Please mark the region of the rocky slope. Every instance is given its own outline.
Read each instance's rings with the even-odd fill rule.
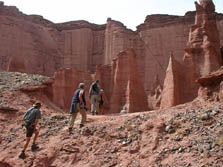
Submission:
[[[223,106],[220,102],[203,100],[201,97],[190,103],[163,110],[159,110],[123,115],[92,116],[88,114],[87,125],[83,128],[79,130],[79,117],[75,123],[73,134],[69,135],[67,129],[67,125],[69,118],[67,111],[63,111],[52,103],[44,93],[43,88],[50,83],[52,79],[37,75],[30,75],[19,73],[10,73],[2,72],[1,74],[1,81],[5,86],[1,90],[0,125],[0,167],[13,167],[22,166],[26,167],[30,166],[37,167],[75,166],[79,167],[110,167],[114,166],[133,167],[157,167],[166,166],[175,167],[186,166],[207,167],[211,166],[218,167],[223,165],[222,157],[223,147],[223,133],[222,129],[223,119]],[[36,99],[43,103],[42,112],[43,117],[40,124],[40,134],[38,142],[41,148],[35,152],[31,152],[29,147],[27,151],[27,158],[24,160],[18,159],[18,155],[22,149],[25,141],[25,128],[22,127],[22,119],[24,113]],[[216,75],[212,75],[201,81],[214,80]],[[7,103],[8,108],[1,106],[6,106]]]

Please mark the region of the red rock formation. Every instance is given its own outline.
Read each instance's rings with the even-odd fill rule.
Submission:
[[[115,21],[110,18],[108,18],[105,33],[105,43],[104,64],[112,64],[112,60],[122,51],[124,51],[129,48],[134,48],[136,55],[136,60],[140,67],[139,70],[140,76],[143,81],[144,81],[145,73],[144,69],[145,65],[145,47],[143,42],[140,38],[137,33],[133,31],[128,29],[121,23],[117,21]]]
[[[74,91],[78,88],[79,83],[83,82],[84,84],[85,82],[85,94],[87,102],[88,108],[90,104],[88,97],[88,92],[90,85],[92,81],[92,78],[90,74],[86,72],[82,72],[75,69],[60,69],[60,70],[56,72],[54,76],[54,80],[55,80],[52,86],[52,101],[59,106],[63,108],[68,109],[70,108],[71,102],[73,95]]]
[[[63,28],[62,33],[64,44],[64,64],[63,66],[67,68],[75,68],[82,71],[95,71],[95,66],[104,63],[103,61],[104,41],[104,32],[103,27],[105,26],[99,27],[94,27],[94,25],[90,26],[91,25],[87,22],[82,21],[78,21],[76,22],[70,22],[72,23],[58,26],[56,27],[60,29]],[[98,31],[98,28],[100,28],[100,31]]]
[[[74,67],[75,68],[82,71],[88,71],[88,65],[90,62],[90,56],[92,53],[92,33],[91,29],[83,28],[85,29],[79,29],[71,30],[64,32],[65,44],[64,43],[65,47],[64,52],[65,53],[64,58],[64,66],[70,68]]]
[[[181,80],[184,80],[182,73],[182,65],[180,65],[174,58],[171,54],[168,67],[166,71],[166,76],[164,81],[164,85],[162,95],[160,108],[162,109],[174,106],[180,104],[181,100],[181,94],[182,84]]]
[[[158,77],[157,74],[154,80],[154,84],[153,82],[152,88],[148,96],[148,103],[149,109],[159,109],[160,107],[161,99],[162,87]]]
[[[186,68],[185,71],[185,85],[183,89],[182,95],[185,99],[182,99],[182,103],[190,101],[194,99],[197,95],[198,85],[194,82],[199,76],[203,76],[208,74],[213,71],[218,69],[221,63],[220,44],[219,36],[216,24],[215,9],[212,0],[204,1],[200,0],[201,5],[195,2],[196,7],[196,11],[195,24],[191,26],[190,31],[189,40],[186,48],[184,57],[183,61]]]
[[[85,21],[70,22],[62,24],[54,24],[46,20],[41,16],[33,15],[27,16],[22,13],[15,7],[7,7],[2,3],[0,7],[0,17],[1,21],[0,32],[1,37],[0,58],[0,69],[3,70],[11,69],[17,71],[19,62],[11,64],[14,60],[22,59],[25,67],[25,72],[30,73],[35,73],[52,76],[55,71],[61,67],[75,68],[80,70],[91,71],[95,71],[95,66],[99,64],[103,64],[103,59],[102,59],[104,48],[104,33],[105,25],[99,25],[91,24]]]
[[[112,59],[121,51],[125,50],[126,49],[131,46],[130,42],[131,42],[129,38],[135,38],[135,35],[133,31],[126,29],[126,28],[122,23],[115,21],[110,18],[108,18],[105,32],[105,60],[104,64],[110,64],[112,63]]]
[[[206,75],[213,71],[218,69],[221,63],[220,44],[219,36],[216,23],[215,10],[212,0],[204,1],[200,0],[200,5],[195,2],[196,7],[196,11],[195,24],[191,26],[190,30],[189,39],[187,46],[185,50],[185,54],[183,60],[183,66],[174,67],[172,61],[169,65],[164,83],[164,88],[162,96],[161,104],[161,108],[164,108],[191,101],[196,98],[199,86],[195,82],[198,77]],[[177,73],[174,71],[178,71]]]
[[[173,52],[175,58],[179,63],[183,64],[184,48],[187,43],[188,39],[190,26],[194,23],[195,12],[187,12],[184,16],[158,15],[151,15],[147,16],[143,24],[139,25],[137,28],[137,32],[146,45],[145,54],[146,55],[145,60],[145,89],[148,95],[153,88],[153,81],[156,76],[158,76],[160,83],[164,83],[165,73],[166,69],[168,65],[169,56],[165,53]],[[223,44],[223,18],[221,14],[217,14],[217,21],[218,29],[220,32],[220,36],[221,44]]]
[[[191,101],[197,97],[198,88],[199,88],[198,84],[195,83],[196,79],[200,76],[196,73],[196,65],[194,61],[193,57],[186,57],[187,55],[186,53],[184,59],[184,64],[183,64],[185,68],[184,69],[182,73],[184,73],[184,78],[181,89],[182,89],[181,93],[183,94],[181,96],[182,98],[180,103],[183,103]]]
[[[104,51],[105,28],[107,26],[103,25],[99,25],[88,23],[90,22],[79,20],[81,21],[75,21],[57,24],[56,24],[52,27],[59,31],[60,31],[60,44],[61,50],[64,55],[63,61],[63,65],[62,66],[66,68],[75,68],[82,71],[88,71],[95,72],[95,69],[96,65],[100,65],[104,64],[104,57],[103,59]]]
[[[182,62],[182,59],[184,52],[183,50],[185,46],[189,32],[188,30],[190,25],[193,22],[194,14],[188,13],[184,17],[167,15],[150,15],[146,17],[145,22],[137,27],[139,35],[144,42],[145,46],[145,56],[146,54],[145,61],[145,88],[148,94],[154,89],[153,80],[158,77],[162,87],[164,81],[167,65],[168,67],[169,56],[167,53],[173,52],[177,61]]]
[[[110,65],[104,65],[102,66],[100,65],[96,67],[95,80],[98,79],[99,81],[100,87],[103,89],[105,97],[103,107],[104,108],[104,112],[105,114],[109,113],[110,104],[111,94],[112,96],[113,84],[113,79],[112,66]]]
[[[192,27],[191,25],[189,39],[186,49],[185,48],[186,54],[184,60],[193,57],[193,60],[196,66],[196,71],[197,75],[202,75],[200,76],[206,75],[211,72],[218,69],[221,63],[220,44],[219,34],[216,23],[216,19],[215,8],[213,3],[212,0],[204,1],[205,0],[200,0],[200,5],[196,2],[195,1],[196,11],[195,23]]]
[[[88,91],[90,85],[94,79],[99,79],[101,88],[104,90],[105,98],[104,108],[105,110],[105,114],[112,113],[116,113],[120,111],[124,105],[127,105],[129,112],[135,112],[144,111],[148,109],[147,98],[139,74],[138,69],[135,58],[135,53],[132,48],[120,53],[115,62],[114,60],[113,66],[107,65],[101,66],[97,66],[96,73],[94,77],[89,73],[83,72],[73,69],[62,69],[56,72],[54,76],[54,82],[52,85],[52,93],[47,93],[52,96],[52,101],[58,105],[62,108],[69,109],[74,91],[76,90],[80,82],[84,82],[86,84],[85,91],[88,98]],[[88,108],[90,103],[88,102]]]
[[[21,56],[21,58],[15,56],[14,58],[13,56],[9,62],[7,69],[7,71],[16,72],[20,72],[24,73],[27,72],[27,71],[24,60]]]
[[[58,67],[60,63],[59,57],[61,56],[57,48],[57,44],[51,36],[50,32],[48,28],[39,24],[36,24],[30,21],[29,19],[18,12],[17,8],[13,7],[8,8],[1,5],[0,10],[0,21],[1,19],[0,34],[1,38],[0,43],[0,66],[1,70],[6,70],[19,71],[30,73],[34,73],[48,75],[52,75]]]
[[[195,12],[189,12],[184,16],[158,15],[153,15],[147,16],[144,23],[139,25],[136,32],[128,29],[121,23],[108,18],[106,25],[100,25],[92,24],[86,21],[73,21],[59,24],[55,24],[45,19],[41,16],[35,15],[26,15],[21,12],[15,7],[4,6],[4,3],[0,3],[0,34],[1,38],[0,43],[0,70],[24,71],[28,73],[35,73],[52,76],[55,71],[60,68],[75,68],[82,71],[89,71],[94,74],[97,65],[112,65],[112,60],[119,52],[130,48],[134,48],[136,55],[136,60],[139,67],[139,74],[144,85],[145,90],[148,96],[154,89],[154,78],[158,77],[160,82],[161,88],[165,77],[165,73],[168,63],[168,52],[173,51],[175,58],[178,62],[183,63],[184,50],[188,37],[190,25],[194,22]],[[217,33],[210,37],[209,35],[216,27],[213,22],[214,16],[209,18],[210,23],[205,21],[199,21],[204,15],[206,18],[205,12],[202,14],[199,7],[199,16],[196,16],[196,23],[202,24],[207,34],[202,40],[204,41],[202,45],[205,53],[204,59],[200,60],[196,60],[200,64],[202,73],[206,73],[210,70],[214,69],[217,59],[213,57],[209,58],[208,55],[215,55],[215,50],[218,46],[218,41],[214,41]],[[220,38],[221,46],[223,43],[223,15],[217,14],[217,23],[220,33]],[[213,6],[208,6],[208,12],[213,11]],[[196,34],[196,26],[190,30]],[[210,45],[208,41],[214,42],[214,45]],[[191,41],[197,36],[190,37]],[[206,27],[212,28],[206,31]],[[213,23],[214,27],[208,26]],[[20,62],[16,60],[25,60]],[[207,59],[210,59],[212,63]],[[155,87],[159,87],[157,84]]]
[[[124,105],[128,106],[128,111],[131,112],[145,111],[148,108],[147,99],[141,79],[139,75],[138,68],[136,61],[135,53],[133,49],[127,49],[129,50],[119,53],[119,54],[114,62],[113,66],[114,76],[114,84],[111,98],[110,103],[110,111],[111,113],[115,113],[120,112],[120,111]]]
[[[223,63],[223,45],[221,48],[221,60]]]
[[[219,70],[208,75],[198,78],[196,81],[198,83],[202,86],[210,86],[219,84],[222,80],[223,82],[223,70],[221,69],[219,69]]]
[[[223,102],[223,70],[221,69],[218,70],[218,71],[210,73],[209,75],[203,76],[199,78],[198,78],[196,82],[199,83],[200,87],[198,93],[198,98],[207,101],[219,101]]]

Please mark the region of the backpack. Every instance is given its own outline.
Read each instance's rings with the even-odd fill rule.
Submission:
[[[92,90],[98,94],[99,94],[99,89],[96,83],[95,82],[92,86]]]

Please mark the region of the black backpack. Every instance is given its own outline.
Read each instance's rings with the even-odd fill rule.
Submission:
[[[95,82],[92,86],[93,91],[97,93],[98,95],[99,93],[99,89],[96,83]]]

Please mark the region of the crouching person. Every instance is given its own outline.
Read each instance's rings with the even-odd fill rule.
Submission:
[[[84,125],[86,121],[86,104],[84,88],[84,83],[80,83],[79,86],[79,87],[74,93],[72,100],[71,108],[70,109],[70,114],[69,129],[69,133],[72,133],[72,129],[74,124],[74,122],[77,116],[77,115],[79,111],[82,117],[80,125],[80,127],[81,129]]]
[[[39,134],[39,130],[37,129],[37,125],[40,118],[41,120],[41,114],[40,110],[41,106],[41,103],[37,102],[33,105],[33,107],[29,109],[27,109],[29,110],[25,113],[24,118],[26,130],[26,142],[22,151],[20,155],[19,154],[19,158],[24,159],[26,158],[25,152],[28,146],[30,141],[33,134],[34,133],[35,135],[33,141],[33,143],[31,147],[31,150],[34,151],[39,148],[36,144],[36,141]]]

